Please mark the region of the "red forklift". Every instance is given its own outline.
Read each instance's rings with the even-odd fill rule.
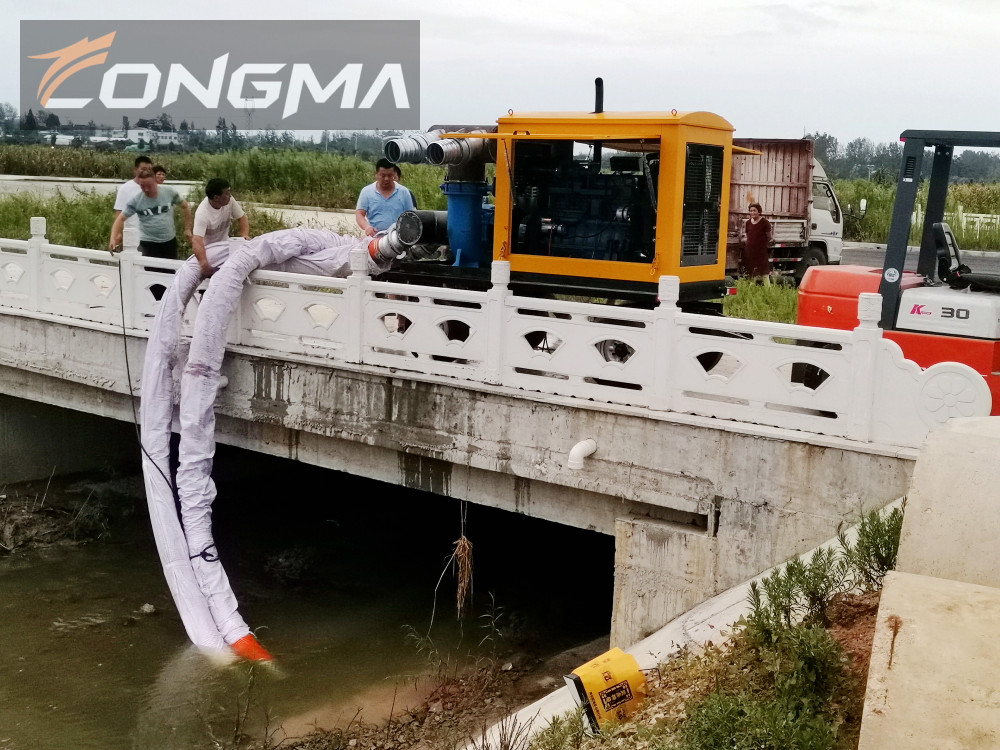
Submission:
[[[1000,275],[975,273],[961,261],[959,248],[943,215],[954,148],[1000,148],[1000,132],[908,130],[901,134],[904,147],[883,269],[851,265],[811,267],[804,276],[798,292],[797,323],[804,325],[853,330],[858,324],[858,298],[861,293],[877,292],[882,295],[881,327],[885,337],[898,343],[905,357],[925,368],[942,361],[963,362],[984,376],[993,397],[992,415],[1000,414]],[[910,227],[926,149],[934,149],[924,223],[916,272],[904,271]]]

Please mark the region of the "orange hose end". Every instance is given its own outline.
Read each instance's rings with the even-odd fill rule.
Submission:
[[[253,634],[248,634],[231,645],[232,649],[239,658],[249,661],[261,661],[268,662],[273,661],[272,655],[260,645]]]

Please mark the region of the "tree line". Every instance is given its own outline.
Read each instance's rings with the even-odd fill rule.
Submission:
[[[805,137],[814,141],[814,155],[823,165],[831,179],[867,179],[883,184],[895,184],[902,159],[903,145],[901,141],[881,143],[876,143],[866,138],[856,138],[843,145],[832,134],[818,133],[808,133]],[[1000,152],[967,150],[956,155],[953,160],[950,173],[951,182],[1000,182]],[[931,159],[925,159],[923,165],[923,177],[929,177]]]
[[[156,131],[176,131],[185,134],[183,150],[213,152],[254,148],[270,148],[316,150],[373,160],[381,157],[384,139],[400,135],[399,131],[323,131],[318,140],[311,137],[305,140],[292,131],[277,132],[271,129],[245,131],[220,116],[213,128],[202,128],[185,120],[175,126],[171,117],[165,113],[156,118],[138,119],[133,123],[123,116],[122,129],[147,128]],[[883,184],[895,184],[902,155],[902,142],[876,143],[867,138],[856,138],[844,144],[828,132],[815,132],[804,135],[814,141],[814,153],[832,179],[867,179]],[[81,136],[92,135],[99,126],[92,121],[86,124],[62,123],[56,114],[29,110],[21,117],[13,104],[0,102],[0,126],[7,141],[38,142],[38,130],[57,131]],[[1000,152],[964,150],[953,159],[950,176],[953,182],[1000,182]],[[925,176],[929,175],[930,159],[924,161]]]

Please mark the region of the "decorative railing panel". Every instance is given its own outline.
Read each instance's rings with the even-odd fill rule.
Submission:
[[[334,366],[339,362],[384,368],[404,377],[407,372],[433,379],[461,380],[596,403],[627,405],[658,413],[677,412],[906,447],[919,447],[928,429],[954,416],[985,416],[992,402],[984,379],[964,364],[942,363],[926,370],[903,358],[898,345],[883,338],[877,324],[881,311],[879,295],[861,295],[858,329],[844,331],[689,314],[677,308],[678,279],[661,277],[658,307],[649,310],[514,296],[509,289],[509,264],[494,263],[491,290],[482,292],[382,282],[369,279],[363,249],[352,260],[353,275],[344,279],[266,271],[253,273],[227,334],[230,345],[253,348],[272,358],[294,355]],[[146,259],[131,251],[114,256],[98,251],[50,245],[44,240],[44,220],[32,219],[32,237],[29,241],[0,240],[0,314],[44,317],[71,325],[120,327],[135,336],[148,331],[177,261]],[[200,298],[197,293],[185,314],[185,331],[190,334]]]

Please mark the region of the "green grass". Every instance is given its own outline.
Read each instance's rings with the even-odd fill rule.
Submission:
[[[360,189],[374,180],[374,164],[356,157],[323,152],[286,149],[264,149],[257,147],[242,151],[230,151],[213,154],[164,152],[147,154],[155,162],[165,165],[169,180],[189,180],[204,182],[213,177],[223,177],[231,183],[235,195],[242,201],[345,209],[354,208]],[[0,144],[0,174],[128,179],[132,174],[135,154],[96,151],[91,149],[51,148],[46,146]],[[419,164],[402,166],[404,185],[410,189],[421,209],[445,209],[446,201],[439,188],[446,168]]]
[[[845,223],[845,239],[853,241],[885,243],[888,237],[895,194],[895,185],[887,185],[865,180],[836,180],[835,190],[846,215],[849,203],[856,211],[862,198],[867,199],[867,209],[864,218],[859,221],[854,221],[848,218]],[[946,213],[956,213],[960,205],[965,213],[980,214],[1000,214],[1000,184],[961,184],[949,186],[946,204]],[[957,220],[951,220],[950,224],[960,248],[973,249],[1000,249],[1000,228],[995,227],[977,233],[971,225],[963,230]],[[911,226],[909,241],[910,245],[919,245],[922,225]],[[916,204],[922,207],[926,205],[928,183],[924,182],[918,190]]]
[[[94,249],[107,249],[114,213],[114,195],[102,195],[89,191],[79,193],[68,198],[60,195],[46,199],[31,193],[20,193],[3,196],[0,200],[0,237],[15,239],[28,239],[30,235],[30,218],[40,216],[47,218],[47,236],[50,243],[55,244]]]
[[[19,193],[0,196],[0,237],[11,239],[28,239],[30,235],[30,218],[38,216],[47,218],[46,236],[51,244],[102,250],[107,248],[114,215],[114,195],[104,195],[91,191],[79,191],[68,197],[61,194],[50,197],[43,197],[35,193]],[[253,236],[280,229],[287,228],[287,224],[270,213],[249,207],[246,211]],[[183,213],[175,208],[174,218],[180,258],[190,256],[190,246],[183,234]],[[188,195],[187,199],[193,212],[197,205],[193,201],[198,196]]]
[[[797,290],[792,286],[782,283],[776,283],[766,279],[762,285],[748,279],[738,279],[736,283],[736,294],[723,299],[723,313],[728,317],[788,323],[795,323],[797,305]]]

